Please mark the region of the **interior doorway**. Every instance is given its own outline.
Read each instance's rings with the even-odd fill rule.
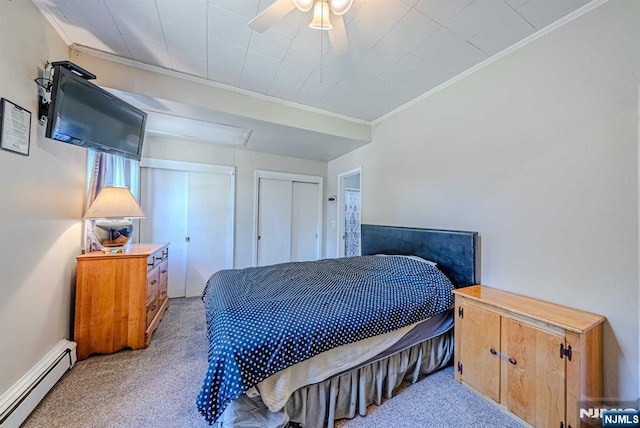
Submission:
[[[361,216],[362,196],[362,167],[357,168],[338,175],[338,256],[343,257],[357,256],[361,254],[360,243]]]

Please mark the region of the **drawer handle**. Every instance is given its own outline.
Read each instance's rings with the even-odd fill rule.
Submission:
[[[154,260],[158,260],[158,261],[163,259],[163,257],[158,257],[154,256]]]
[[[490,353],[493,355],[499,356],[502,359],[507,361],[513,365],[517,365],[517,361],[512,357],[507,356],[500,352],[499,352],[494,348],[490,348]]]
[[[160,272],[164,274],[167,273],[167,270],[165,269]]]
[[[160,293],[160,296],[165,296],[166,295],[166,291],[165,293],[164,291]]]
[[[158,281],[154,279],[151,283],[151,285],[155,285],[157,282]]]
[[[153,304],[155,305],[151,306],[149,310],[152,311],[156,310],[157,306],[158,305]]]
[[[154,266],[154,265],[153,261],[152,263],[147,263],[147,266],[150,267]]]

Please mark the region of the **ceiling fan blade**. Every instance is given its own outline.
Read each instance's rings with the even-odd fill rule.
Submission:
[[[348,44],[348,40],[344,21],[343,16],[339,15],[334,15],[331,17],[331,21],[333,28],[327,32],[329,32],[329,36],[332,48],[332,52],[338,55],[341,55],[347,52]]]
[[[294,9],[296,8],[293,0],[276,0],[276,1],[259,14],[249,22],[249,26],[255,31],[259,32],[263,32],[266,30],[276,22],[281,19]]]

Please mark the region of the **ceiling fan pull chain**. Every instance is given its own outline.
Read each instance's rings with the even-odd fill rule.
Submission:
[[[320,32],[319,30],[320,36],[320,48],[321,46],[320,53],[320,83],[322,83],[322,79],[323,55],[323,31],[325,30],[321,30]],[[323,29],[324,27],[324,10],[321,16],[321,25]],[[323,9],[324,8],[324,4],[322,4]]]

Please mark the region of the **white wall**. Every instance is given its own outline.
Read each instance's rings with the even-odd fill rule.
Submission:
[[[363,223],[471,230],[481,232],[482,283],[598,313],[607,317],[604,342],[605,394],[633,399],[638,396],[639,359],[638,198],[638,87],[640,83],[640,1],[613,0],[378,124],[371,144],[329,163],[328,195],[337,192],[336,174],[362,165],[363,169]],[[335,233],[330,229],[326,236],[328,256],[335,255]],[[335,206],[327,214],[327,225],[336,218]]]
[[[51,61],[68,59],[68,50],[30,1],[0,1],[0,95],[30,111],[32,119],[30,153],[28,157],[0,150],[0,396],[4,393],[62,339],[70,337],[72,288],[75,278],[75,256],[80,253],[81,235],[80,222],[84,193],[86,149],[44,139],[44,130],[37,121],[37,89],[34,79],[47,60]]]
[[[204,142],[147,135],[143,147],[143,157],[174,160],[189,162],[236,166],[236,180],[234,266],[238,268],[253,266],[254,210],[255,170],[275,171],[320,176],[326,181],[327,162],[323,162],[247,151]]]

